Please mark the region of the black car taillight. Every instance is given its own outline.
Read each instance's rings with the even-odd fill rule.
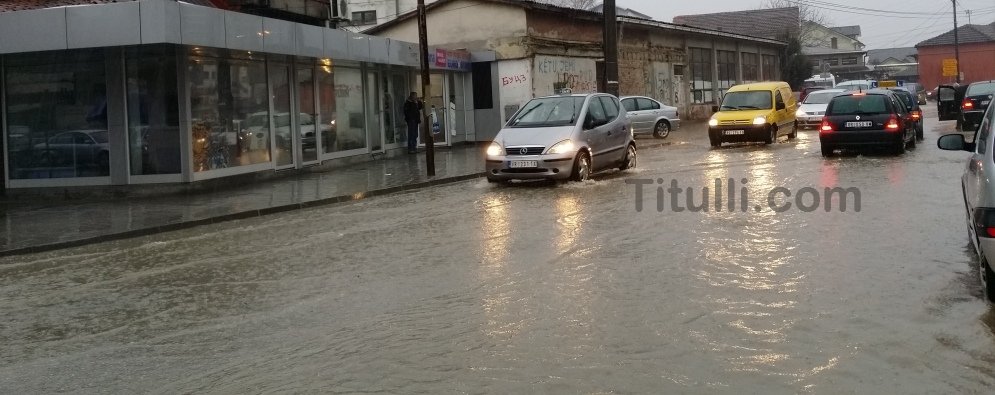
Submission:
[[[973,222],[975,227],[977,236],[980,238],[995,238],[995,208],[975,208]]]

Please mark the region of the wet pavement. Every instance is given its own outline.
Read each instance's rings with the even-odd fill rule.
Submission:
[[[194,393],[351,392],[414,393],[989,393],[995,382],[995,312],[980,298],[976,261],[967,240],[958,181],[967,155],[937,150],[936,137],[954,126],[927,113],[927,140],[901,157],[867,155],[821,158],[816,131],[771,146],[743,145],[709,149],[706,136],[688,131],[671,146],[642,150],[636,171],[605,173],[586,183],[495,186],[478,179],[361,200],[44,253],[0,258],[0,393]],[[747,179],[748,210],[695,212],[656,211],[656,187],[645,188],[641,213],[636,210],[635,178],[699,189],[727,179]],[[859,188],[861,210],[754,210],[776,186],[792,191],[826,187]]]

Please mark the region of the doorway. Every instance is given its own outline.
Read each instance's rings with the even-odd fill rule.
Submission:
[[[376,71],[367,70],[365,83],[366,89],[366,104],[368,145],[371,153],[377,153],[384,152],[384,142],[386,139],[384,135],[384,118],[387,112],[380,103],[385,99],[381,97],[380,78],[381,73]]]
[[[296,92],[296,111],[292,111],[293,133],[299,166],[315,164],[319,161],[318,149],[319,145],[316,122],[317,116],[316,110],[314,69],[312,65],[304,64],[296,64],[294,84]]]

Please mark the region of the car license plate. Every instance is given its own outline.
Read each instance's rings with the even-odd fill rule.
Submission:
[[[868,127],[872,126],[873,123],[870,121],[862,121],[858,122],[846,122],[845,125],[847,127]]]
[[[510,161],[510,168],[533,168],[538,167],[538,161],[532,160],[521,160],[517,161]]]
[[[724,133],[724,135],[743,135],[745,134],[745,130],[726,130]]]
[[[983,106],[987,106],[990,102],[990,100],[988,101],[982,101],[980,105]]]

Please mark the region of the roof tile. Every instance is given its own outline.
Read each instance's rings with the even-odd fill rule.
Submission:
[[[786,34],[797,36],[800,30],[800,19],[798,7],[784,7],[767,9],[692,15],[675,16],[672,23],[759,37],[763,37],[783,40]]]
[[[960,26],[957,30],[959,44],[972,43],[995,42],[995,22],[987,25],[977,25],[971,24]],[[916,45],[916,47],[929,46],[954,45],[954,29],[950,31],[921,42]]]

